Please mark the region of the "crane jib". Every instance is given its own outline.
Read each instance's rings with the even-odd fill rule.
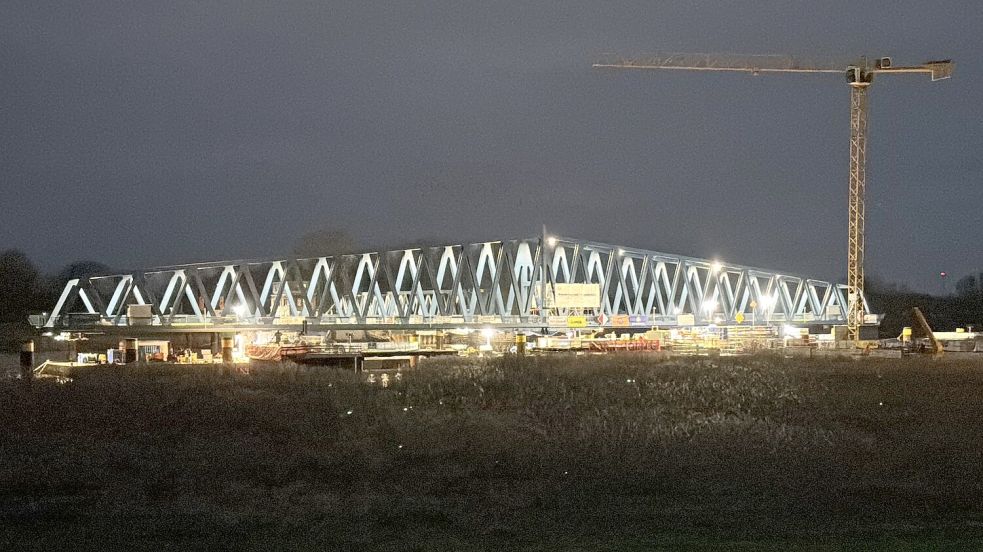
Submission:
[[[866,74],[881,73],[926,73],[931,75],[932,81],[950,78],[954,65],[950,59],[934,60],[911,66],[895,66],[890,57],[869,58],[864,56],[850,60],[813,59],[776,55],[712,54],[686,54],[675,53],[625,57],[607,54],[592,65],[596,68],[640,69],[668,69],[697,71],[765,73],[843,73],[849,70],[859,69]]]

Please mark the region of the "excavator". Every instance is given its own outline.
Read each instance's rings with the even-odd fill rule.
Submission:
[[[927,338],[930,346],[926,349],[923,344],[916,350],[919,352],[929,353],[935,356],[942,356],[944,353],[944,346],[936,337],[922,312],[919,307],[914,307],[912,314],[914,322],[914,327],[903,327],[902,334],[898,337],[902,344],[902,352],[905,354],[912,352],[913,338],[918,338],[922,337]]]

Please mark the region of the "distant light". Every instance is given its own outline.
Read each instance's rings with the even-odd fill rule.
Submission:
[[[492,328],[483,328],[481,331],[482,336],[486,338],[487,339],[491,339],[496,333],[496,331]]]
[[[947,273],[943,271],[944,272],[940,272],[940,276],[943,278],[945,278],[947,275]]]
[[[788,338],[797,338],[801,336],[799,329],[793,326],[789,325],[784,325],[783,330],[784,336]]]
[[[557,244],[557,240],[556,238],[551,236],[547,238],[547,242],[550,247],[554,246]]]
[[[713,261],[711,265],[711,267],[712,271],[716,273],[720,271],[722,267],[722,264],[718,261]]]
[[[715,300],[706,300],[702,305],[703,310],[708,314],[713,313],[716,309],[717,305]]]
[[[618,255],[623,255],[625,252],[626,251],[622,248],[617,248],[619,249],[617,251]]]
[[[248,310],[247,306],[243,304],[238,304],[233,310],[237,317],[243,317],[247,314]]]

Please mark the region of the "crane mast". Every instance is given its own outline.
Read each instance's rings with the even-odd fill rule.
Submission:
[[[776,73],[845,73],[850,87],[850,160],[848,206],[847,319],[849,340],[858,341],[865,314],[864,275],[866,156],[868,104],[867,93],[875,74],[928,73],[933,81],[950,78],[953,68],[951,60],[930,61],[916,66],[894,66],[890,57],[877,58],[872,66],[864,56],[857,61],[823,60],[808,60],[779,55],[705,54],[656,54],[631,58],[608,56],[594,64],[594,68],[633,69],[672,69],[677,70],[746,72],[754,75]]]
[[[847,284],[848,288],[847,315],[848,337],[855,341],[859,339],[860,328],[864,320],[864,266],[866,161],[867,103],[867,93],[870,82],[858,78],[858,82],[850,82],[851,107],[850,116],[850,164],[848,206],[848,243]]]

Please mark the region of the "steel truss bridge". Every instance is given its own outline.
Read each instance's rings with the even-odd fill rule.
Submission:
[[[224,332],[271,330],[315,332],[344,329],[373,329],[410,330],[452,328],[550,329],[751,324],[845,324],[847,319],[847,286],[757,268],[569,238],[543,237],[300,259],[256,260],[189,264],[69,280],[52,312],[35,320],[46,331],[125,333]],[[600,293],[597,308],[561,308],[555,298],[557,288],[569,284],[595,284]]]

